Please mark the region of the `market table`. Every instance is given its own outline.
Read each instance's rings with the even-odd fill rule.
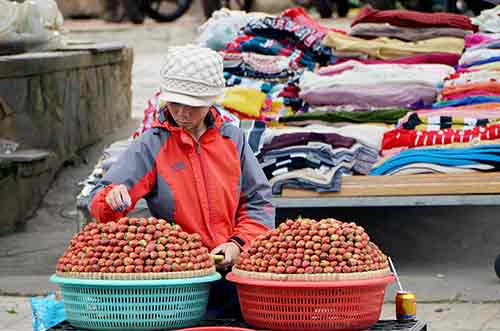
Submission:
[[[275,196],[273,200],[277,208],[338,207],[373,207],[396,206],[437,206],[500,205],[500,173],[492,173],[435,174],[423,175],[374,176],[346,176],[342,178],[341,192],[323,193],[293,189],[284,189],[281,196]]]
[[[341,192],[321,193],[308,190],[284,189],[281,195],[272,197],[276,208],[315,208],[338,207],[361,207],[426,206],[477,206],[500,205],[500,171],[490,173],[437,174],[421,175],[379,176],[346,176],[342,178]],[[83,225],[91,220],[87,207],[87,198],[77,197],[78,222]],[[142,199],[136,206],[137,211],[148,208]]]
[[[439,174],[419,175],[381,176],[345,176],[342,180],[342,187],[340,192],[320,193],[308,190],[284,189],[281,195],[272,197],[276,208],[320,208],[343,207],[395,207],[428,206],[432,207],[443,206],[489,206],[500,205],[500,171],[490,173]],[[79,195],[77,199],[77,221],[79,228],[91,220],[88,210],[88,199]],[[136,206],[135,213],[147,213],[147,206],[144,200],[140,200]]]
[[[427,322],[412,320],[405,321],[389,320],[381,320],[369,329],[371,331],[429,331],[430,329],[429,323]],[[224,326],[248,328],[249,326],[243,322],[240,322],[236,320],[219,320],[215,321],[202,321],[199,326]],[[81,331],[73,327],[67,322],[63,322],[52,328],[47,331]]]

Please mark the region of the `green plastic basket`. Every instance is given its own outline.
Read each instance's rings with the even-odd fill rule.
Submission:
[[[209,284],[221,278],[220,274],[216,273],[210,276],[182,279],[156,280],[96,280],[65,278],[54,275],[49,280],[59,285],[64,299],[64,304],[68,320],[74,327],[95,330],[142,330],[175,329],[196,325],[205,316],[209,294]]]

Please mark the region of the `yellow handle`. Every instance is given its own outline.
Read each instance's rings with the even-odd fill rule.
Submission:
[[[219,263],[223,261],[225,257],[223,256],[225,255],[212,255],[212,257],[215,263]]]

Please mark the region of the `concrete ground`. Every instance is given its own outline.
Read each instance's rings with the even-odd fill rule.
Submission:
[[[498,223],[500,208],[488,207],[472,207],[444,208],[345,208],[325,210],[304,209],[279,211],[278,220],[299,215],[316,217],[329,216],[362,224],[386,253],[392,256],[397,265],[404,286],[418,295],[418,318],[431,322],[433,330],[453,331],[480,330],[500,330],[500,282],[493,273],[492,261],[500,250],[500,227]],[[14,234],[1,237],[0,254],[0,330],[27,330],[31,329],[30,306],[27,297],[45,293],[56,288],[47,281],[54,269],[57,258],[64,251],[69,239],[76,230],[75,197],[80,190],[78,183],[90,173],[104,146],[118,139],[126,138],[138,124],[146,101],[157,88],[158,68],[168,45],[181,44],[195,40],[197,27],[203,20],[198,2],[188,14],[173,24],[159,24],[149,21],[143,26],[106,24],[101,21],[70,21],[65,23],[71,40],[121,41],[134,48],[135,54],[133,73],[133,117],[128,126],[119,130],[96,145],[81,152],[79,158],[62,169],[36,215]],[[394,318],[394,305],[390,303],[394,296],[395,287],[391,286],[387,294],[387,303],[383,310],[383,318]],[[287,6],[285,2],[276,2],[260,1],[259,5],[265,10]],[[324,23],[338,27],[347,27],[350,20],[335,20]]]

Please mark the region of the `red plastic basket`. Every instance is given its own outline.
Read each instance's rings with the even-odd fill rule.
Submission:
[[[290,331],[295,330],[311,331],[328,330],[364,330],[375,324],[379,319],[384,298],[386,286],[396,279],[391,275],[385,277],[368,280],[338,281],[326,282],[285,281],[267,281],[244,278],[231,273],[225,278],[237,284],[238,293],[243,317],[248,324],[256,328],[265,329]]]

